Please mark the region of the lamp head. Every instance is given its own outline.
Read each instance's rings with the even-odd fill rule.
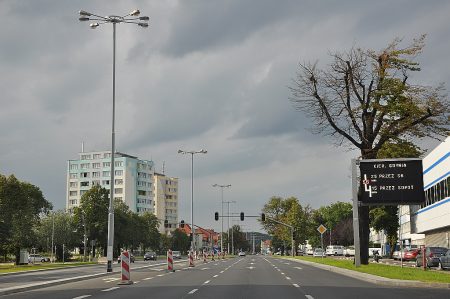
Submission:
[[[80,16],[91,16],[92,14],[88,12],[81,10],[79,12]]]
[[[137,9],[133,10],[130,14],[130,16],[138,16],[140,13],[141,12]]]
[[[91,29],[96,29],[99,25],[99,23],[91,23],[90,25]]]

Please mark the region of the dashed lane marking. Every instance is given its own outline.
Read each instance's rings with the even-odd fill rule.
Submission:
[[[299,288],[299,285],[297,284],[293,284],[294,287]]]
[[[291,280],[291,278],[290,277],[286,277],[286,279]]]
[[[206,284],[207,284],[211,281],[209,280],[208,280],[203,283]]]
[[[306,298],[310,299],[314,299],[314,297],[310,295],[305,295]]]
[[[86,298],[92,296],[90,295],[83,295],[81,296],[75,297],[72,299],[81,299]]]
[[[101,290],[104,292],[112,291],[121,288],[119,287],[110,287],[112,288]]]
[[[217,274],[212,277],[215,278],[219,276]]]
[[[194,289],[192,290],[187,294],[193,294],[199,289]]]
[[[165,275],[166,274],[160,274],[156,276],[161,277]]]
[[[150,280],[154,278],[155,277],[148,277],[146,278],[142,279],[144,280]]]
[[[302,270],[302,268],[300,267],[293,267],[300,270]]]
[[[219,272],[221,273],[221,274],[225,272],[223,270]]]

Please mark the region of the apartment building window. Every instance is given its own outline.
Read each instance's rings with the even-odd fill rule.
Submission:
[[[96,162],[98,163],[93,163],[92,166],[94,169],[98,169],[101,168],[101,163],[100,163]]]
[[[89,181],[84,181],[79,183],[81,184],[80,185],[81,187],[85,187],[89,186]]]
[[[71,164],[70,166],[70,170],[77,170],[78,169],[78,165],[76,164]]]
[[[115,179],[115,185],[122,185],[123,184],[123,180],[121,179]]]
[[[90,154],[88,155],[81,155],[81,160],[90,160],[91,159],[91,155]]]
[[[74,199],[69,201],[70,205],[77,205],[77,201],[78,200]]]
[[[109,177],[111,174],[111,172],[109,171],[103,171],[102,176],[105,177]]]
[[[111,163],[109,162],[103,162],[103,167],[105,168],[106,167],[110,167]]]
[[[92,186],[100,186],[100,181],[98,180],[94,180],[96,181],[92,181]]]
[[[105,153],[104,156],[104,158],[111,158],[111,153]]]
[[[114,165],[116,166],[114,167],[122,167],[123,165],[123,161],[115,161]]]
[[[80,166],[81,169],[89,169],[90,167],[90,163],[82,163]]]
[[[70,173],[69,177],[71,178],[69,179],[76,179],[78,177],[77,173]]]
[[[114,191],[115,194],[122,194],[123,192],[123,188],[115,188]]]
[[[78,192],[76,191],[70,191],[69,194],[69,196],[77,196],[78,194]]]
[[[103,186],[108,185],[109,185],[109,182],[111,181],[107,180],[103,180],[102,183]]]
[[[146,191],[142,190],[138,190],[138,195],[145,196],[146,195]]]
[[[78,184],[77,182],[70,182],[70,188],[75,188],[79,185]]]
[[[93,154],[93,159],[101,159],[101,154]]]
[[[122,176],[123,174],[123,170],[115,170],[114,174],[117,176]]]
[[[99,178],[100,176],[100,172],[92,172],[92,177],[95,178]]]
[[[89,173],[85,172],[81,172],[83,173],[80,173],[80,177],[83,178],[88,178],[89,177]]]

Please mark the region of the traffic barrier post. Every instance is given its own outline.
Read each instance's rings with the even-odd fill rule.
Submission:
[[[191,250],[189,253],[189,267],[193,267],[195,266],[194,263],[194,258],[193,253]]]
[[[172,251],[170,248],[167,252],[167,267],[169,268],[167,268],[169,272],[175,272],[173,264],[173,256]]]
[[[121,255],[121,282],[117,283],[121,285],[126,285],[133,284],[133,281],[131,281],[130,274],[130,255],[128,251],[124,251]]]

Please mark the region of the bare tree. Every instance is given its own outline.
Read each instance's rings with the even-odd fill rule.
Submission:
[[[332,136],[337,145],[349,145],[360,150],[362,159],[374,159],[379,151],[386,142],[393,140],[405,140],[416,137],[427,137],[438,138],[449,134],[449,102],[442,84],[436,87],[424,86],[410,82],[410,74],[421,70],[415,58],[421,53],[424,47],[425,34],[404,48],[400,47],[402,39],[396,39],[380,52],[353,48],[344,53],[331,53],[332,62],[326,69],[320,70],[315,63],[299,64],[297,75],[289,88],[291,92],[290,99],[296,108],[306,113],[314,122],[313,133],[323,134]],[[363,206],[360,210],[361,220],[361,260],[363,264],[368,262],[368,219],[368,208]]]

